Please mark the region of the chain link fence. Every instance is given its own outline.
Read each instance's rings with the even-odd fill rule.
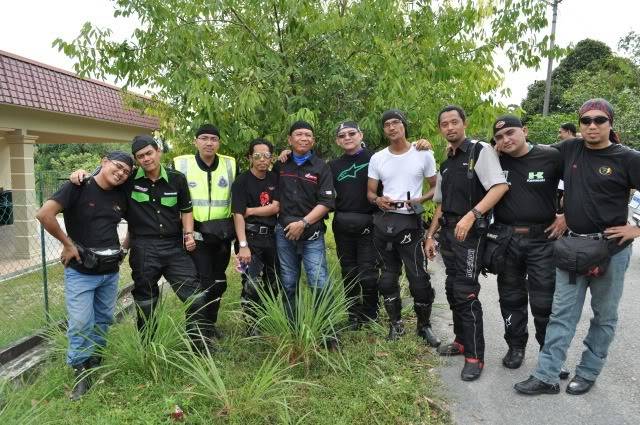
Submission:
[[[35,190],[14,190],[7,188],[0,190],[0,321],[4,330],[0,333],[0,348],[8,346],[23,337],[31,335],[65,317],[64,298],[63,266],[59,259],[63,246],[44,230],[35,217],[37,211],[67,180],[69,173],[55,171],[36,174]],[[119,233],[123,239],[128,226],[124,222],[119,225]],[[124,266],[121,271],[121,281],[130,278]],[[57,219],[64,230],[64,224],[62,214]]]

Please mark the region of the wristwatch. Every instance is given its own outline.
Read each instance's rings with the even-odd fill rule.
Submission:
[[[476,219],[479,219],[483,217],[483,215],[480,211],[475,208],[472,208],[471,211]]]
[[[246,240],[242,240],[244,241],[239,241],[239,246],[240,248],[244,248],[248,247],[248,244]]]
[[[309,227],[310,225],[310,223],[306,220],[307,219],[303,217],[301,220],[303,222],[304,226],[305,229]]]

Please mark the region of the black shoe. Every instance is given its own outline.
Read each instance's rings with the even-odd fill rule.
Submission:
[[[437,336],[432,330],[431,326],[425,326],[418,329],[417,332],[418,336],[422,338],[429,346],[434,347],[439,347],[441,344],[441,340]]]
[[[480,359],[474,358],[465,358],[465,364],[462,370],[461,375],[461,379],[465,381],[473,381],[479,378],[482,372],[484,364]]]
[[[90,378],[88,375],[88,369],[84,363],[73,367],[74,371],[74,386],[72,391],[69,397],[72,401],[76,401],[80,400],[83,395],[88,391],[91,385]]]
[[[521,366],[523,361],[525,357],[525,349],[521,348],[514,348],[510,347],[508,351],[502,360],[503,365],[507,368],[512,369],[517,369]]]
[[[595,382],[596,381],[591,381],[584,378],[578,375],[575,375],[568,384],[566,388],[566,393],[573,395],[579,395],[583,394],[587,392],[591,389]]]
[[[562,380],[567,380],[570,374],[570,371],[563,365],[559,374],[559,378]]]
[[[402,320],[398,320],[398,321],[390,323],[390,329],[387,338],[388,341],[395,341],[405,334],[404,324]]]
[[[548,384],[531,375],[526,381],[519,382],[514,385],[514,389],[520,393],[529,395],[550,394],[558,394],[560,390],[559,384]]]
[[[102,355],[98,354],[93,354],[85,363],[86,369],[90,369],[99,367],[102,363],[103,358]]]
[[[437,351],[440,356],[451,356],[460,355],[464,354],[464,346],[460,343],[454,340],[452,343],[443,346],[439,346]]]

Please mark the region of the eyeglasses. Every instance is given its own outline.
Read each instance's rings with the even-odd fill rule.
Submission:
[[[202,135],[197,137],[197,140],[204,142],[212,141],[213,142],[219,142],[220,140],[218,136],[204,136]]]
[[[590,125],[594,123],[599,126],[609,121],[609,118],[604,116],[600,116],[592,117],[584,116],[580,118],[580,123],[584,125]]]
[[[355,137],[358,133],[357,131],[348,131],[350,132],[341,133],[337,135],[338,140],[339,139],[343,139],[347,137],[347,136],[351,138]]]
[[[117,169],[118,171],[122,172],[125,176],[129,176],[132,170],[121,163],[113,160],[109,160]]]
[[[272,153],[268,152],[263,153],[259,152],[255,152],[250,156],[255,160],[259,160],[263,158],[266,159],[271,159],[272,157]]]
[[[398,119],[393,119],[395,120],[389,120],[385,122],[383,126],[384,128],[388,128],[393,126],[397,126],[403,123],[402,122],[402,121]]]

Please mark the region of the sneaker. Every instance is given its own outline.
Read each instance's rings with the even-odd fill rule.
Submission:
[[[559,384],[549,384],[544,382],[533,376],[530,376],[527,380],[519,382],[514,385],[514,389],[520,393],[529,395],[550,394],[558,394],[560,390],[559,388]]]

